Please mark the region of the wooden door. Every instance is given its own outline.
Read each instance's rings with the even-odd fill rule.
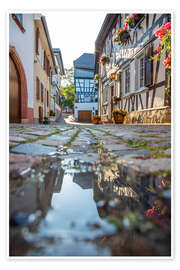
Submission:
[[[11,57],[9,57],[9,122],[12,123],[20,123],[21,119],[20,100],[20,81],[19,74],[15,65]]]
[[[40,105],[39,110],[39,122],[42,123],[43,119],[43,109]]]
[[[78,111],[78,121],[81,122],[91,122],[92,112],[93,111],[86,110],[88,111],[84,110],[82,111]]]

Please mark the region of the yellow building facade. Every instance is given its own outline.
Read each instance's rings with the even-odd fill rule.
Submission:
[[[51,92],[52,86],[52,75],[56,73],[55,62],[48,30],[46,21],[44,16],[38,14],[34,16],[34,36],[35,34],[34,43],[34,123],[42,123],[44,118],[49,117]]]

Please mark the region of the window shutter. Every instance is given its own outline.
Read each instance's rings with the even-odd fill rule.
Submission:
[[[39,28],[37,28],[36,33],[36,54],[39,55]]]
[[[49,61],[47,57],[47,70],[46,70],[48,77],[49,75]]]
[[[49,105],[49,95],[47,90],[47,108]]]
[[[41,102],[43,102],[43,94],[44,96],[43,88],[43,84],[41,82]]]
[[[145,49],[145,64],[144,62],[145,68],[145,72],[144,76],[145,82],[145,86],[150,86],[153,82],[153,59],[152,61],[151,56],[153,56],[153,48],[152,44],[146,48]]]
[[[46,70],[46,54],[44,50],[44,70]]]
[[[40,84],[39,79],[40,78],[36,77],[36,97],[38,101],[40,98]]]

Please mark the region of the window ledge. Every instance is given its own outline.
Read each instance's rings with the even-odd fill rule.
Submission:
[[[132,95],[140,93],[145,91],[149,89],[146,87],[142,87],[144,88],[140,88],[139,90],[134,90],[133,92],[129,92],[129,93],[123,95],[123,97],[127,97]]]
[[[16,23],[20,29],[23,34],[25,31],[24,27],[22,25],[17,18],[15,14],[12,14],[12,17],[13,19]]]

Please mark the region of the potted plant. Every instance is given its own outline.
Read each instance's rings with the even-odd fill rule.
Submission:
[[[130,35],[127,29],[127,26],[123,25],[123,27],[119,29],[117,33],[116,34],[115,38],[114,38],[113,42],[118,43],[120,46],[120,44],[125,45],[128,43],[129,43],[130,39]]]
[[[50,121],[53,122],[55,121],[55,112],[52,110],[50,110],[49,113]]]
[[[48,117],[44,117],[43,124],[49,124],[49,118]]]
[[[113,119],[115,123],[123,123],[124,117],[127,113],[125,110],[117,109],[115,110],[113,110],[112,113]]]
[[[144,15],[145,14],[131,14],[126,18],[125,23],[126,26],[127,24],[130,28],[134,28]]]
[[[95,114],[92,118],[93,124],[99,124],[100,118],[100,116],[96,115]]]
[[[99,60],[100,65],[102,62],[103,65],[110,62],[110,58],[106,55],[104,55],[100,57]]]

